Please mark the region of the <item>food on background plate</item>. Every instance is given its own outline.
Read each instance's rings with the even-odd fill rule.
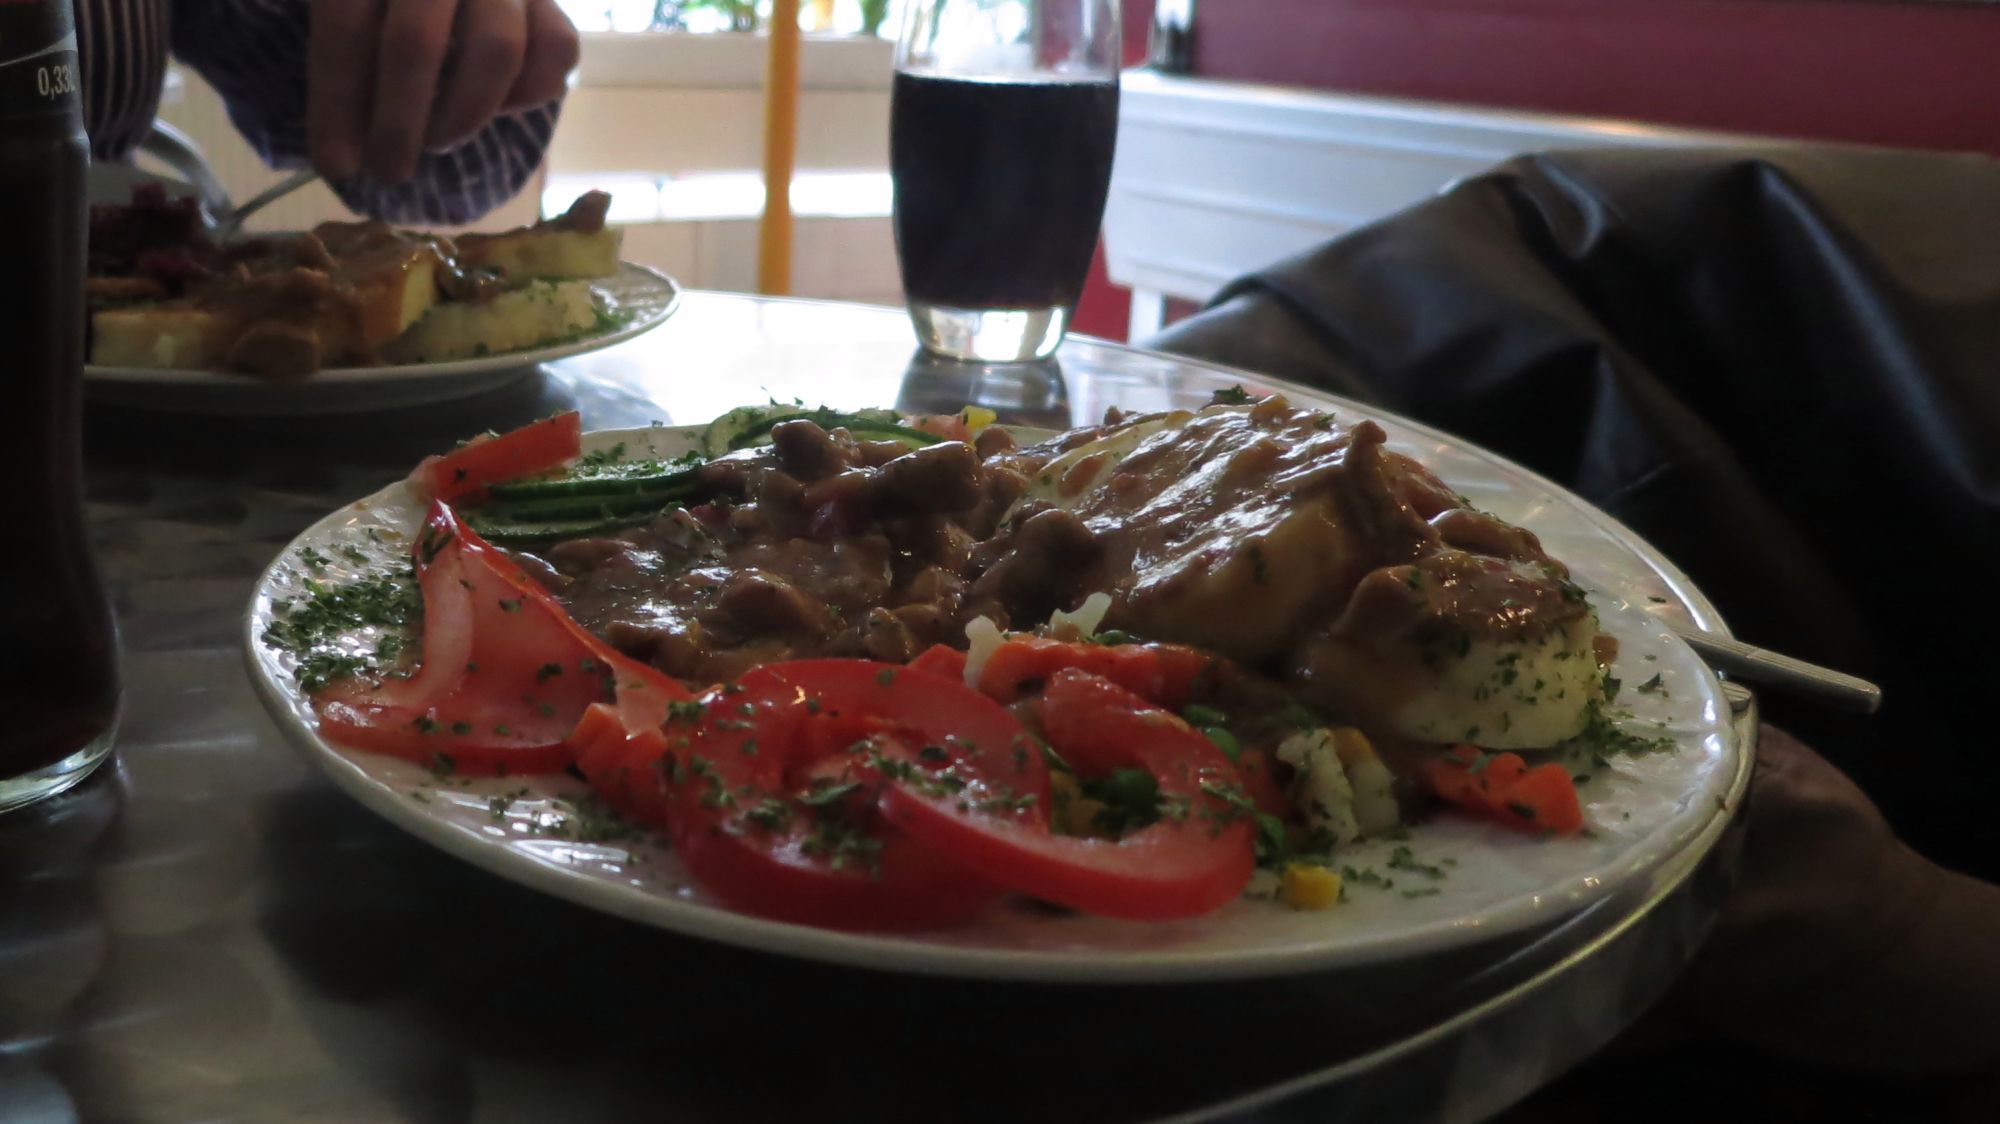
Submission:
[[[1529,533],[1473,509],[1420,464],[1384,449],[1381,428],[1268,399],[1224,397],[1201,411],[1122,417],[1024,445],[977,411],[943,419],[777,406],[732,411],[709,426],[700,451],[669,461],[612,447],[583,456],[574,413],[475,442],[421,465],[411,481],[431,503],[392,622],[422,616],[408,653],[318,650],[296,614],[327,616],[331,589],[281,613],[266,641],[294,648],[328,740],[469,774],[575,771],[617,812],[668,838],[693,877],[723,903],[766,917],[847,928],[927,928],[961,923],[1009,892],[1083,912],[1140,920],[1203,915],[1253,887],[1304,909],[1339,900],[1341,847],[1399,832],[1440,804],[1531,834],[1562,836],[1586,829],[1573,776],[1551,750],[1606,733],[1612,651],[1580,589]]]
[[[500,234],[441,235],[399,230],[380,222],[327,222],[303,234],[251,236],[221,245],[206,238],[194,199],[169,199],[159,185],[142,185],[129,204],[93,206],[88,290],[91,306],[91,363],[102,366],[230,371],[276,380],[307,376],[325,367],[457,360],[545,345],[605,326],[617,318],[607,296],[588,283],[618,270],[619,233],[604,223],[609,195],[587,192],[561,217]]]

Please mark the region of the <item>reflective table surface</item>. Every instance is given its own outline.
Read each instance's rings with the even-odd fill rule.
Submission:
[[[388,413],[275,418],[201,417],[91,404],[85,438],[91,527],[121,623],[127,696],[115,759],[88,782],[47,804],[0,818],[0,1120],[672,1121],[832,1119],[900,1121],[1477,1120],[1507,1106],[1601,1046],[1657,998],[1700,940],[1728,877],[1733,834],[1724,820],[1650,882],[1542,930],[1410,964],[1260,982],[1162,987],[1053,987],[930,979],[816,965],[679,938],[540,896],[426,848],[349,800],[299,760],[257,704],[243,669],[241,619],[255,577],[293,536],[331,508],[381,487],[456,439],[575,407],[588,428],[695,422],[767,396],[847,407],[892,403],[914,412],[990,404],[1011,421],[1052,426],[1097,419],[1109,405],[1141,410],[1196,404],[1245,376],[1111,345],[1073,339],[1049,366],[983,369],[923,361],[900,310],[693,293],[667,326],[622,346],[534,371],[472,398]]]

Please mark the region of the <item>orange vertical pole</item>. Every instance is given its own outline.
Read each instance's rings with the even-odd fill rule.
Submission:
[[[766,92],[763,178],[765,187],[765,202],[759,230],[758,265],[758,292],[769,295],[786,295],[791,289],[793,227],[790,194],[796,155],[799,90],[799,0],[773,0],[769,37]]]

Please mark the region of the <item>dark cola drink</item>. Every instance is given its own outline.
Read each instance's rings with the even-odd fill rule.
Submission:
[[[107,754],[118,706],[117,648],[111,617],[84,531],[80,477],[81,382],[84,351],[87,145],[82,123],[71,0],[13,0],[0,4],[0,217],[0,260],[12,280],[0,309],[0,339],[5,339],[6,404],[0,407],[0,477],[9,481],[14,501],[4,506],[9,525],[0,546],[0,726],[0,811],[58,793],[88,774]]]
[[[894,80],[891,138],[895,231],[906,294],[920,337],[929,350],[955,358],[1006,361],[1044,357],[1059,343],[1090,266],[1105,205],[1115,145],[1118,93],[1116,78],[1034,74],[1000,77],[961,77],[899,71]]]

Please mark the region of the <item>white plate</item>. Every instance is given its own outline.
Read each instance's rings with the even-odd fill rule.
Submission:
[[[1739,759],[1719,683],[1698,659],[1642,608],[1665,600],[1678,578],[1617,524],[1540,478],[1420,428],[1383,419],[1393,447],[1418,456],[1477,505],[1537,531],[1554,557],[1568,561],[1622,648],[1613,672],[1626,682],[1633,730],[1670,736],[1672,748],[1595,765],[1581,790],[1593,838],[1538,839],[1448,815],[1415,826],[1406,842],[1375,842],[1352,848],[1341,861],[1393,881],[1389,888],[1350,883],[1346,902],[1324,912],[1296,912],[1272,901],[1241,900],[1203,919],[1151,925],[1055,914],[1017,902],[1004,904],[969,926],[936,934],[889,936],[841,933],[763,920],[719,908],[690,882],[672,854],[657,847],[576,843],[541,830],[582,787],[564,777],[440,782],[426,770],[392,758],[339,749],[318,737],[310,705],[292,683],[291,658],[259,642],[277,599],[297,594],[307,574],[297,552],[308,545],[335,561],[311,576],[329,582],[350,575],[338,547],[384,551],[371,540],[406,543],[422,512],[410,487],[401,483],[331,514],[297,539],[262,576],[246,620],[250,670],[265,704],[289,737],[346,792],[414,835],[501,876],[592,908],[674,931],[781,953],[890,970],[1049,981],[1184,980],[1248,977],[1348,966],[1439,951],[1548,922],[1640,879],[1692,841],[1722,812]],[[671,457],[692,448],[697,429],[660,428],[589,434],[586,449],[619,443]],[[1442,880],[1387,865],[1397,846],[1408,846],[1416,863],[1445,868]],[[526,785],[531,794],[495,816],[488,800]],[[1632,689],[1657,673],[1666,691],[1643,694]]]
[[[607,348],[662,324],[677,307],[682,289],[672,278],[647,267],[626,261],[613,276],[592,281],[628,319],[620,327],[560,344],[464,360],[389,366],[327,369],[294,383],[273,383],[246,376],[196,370],[85,366],[86,387],[95,399],[126,405],[189,412],[270,416],[352,412],[418,405],[474,394],[526,375],[538,364]]]

